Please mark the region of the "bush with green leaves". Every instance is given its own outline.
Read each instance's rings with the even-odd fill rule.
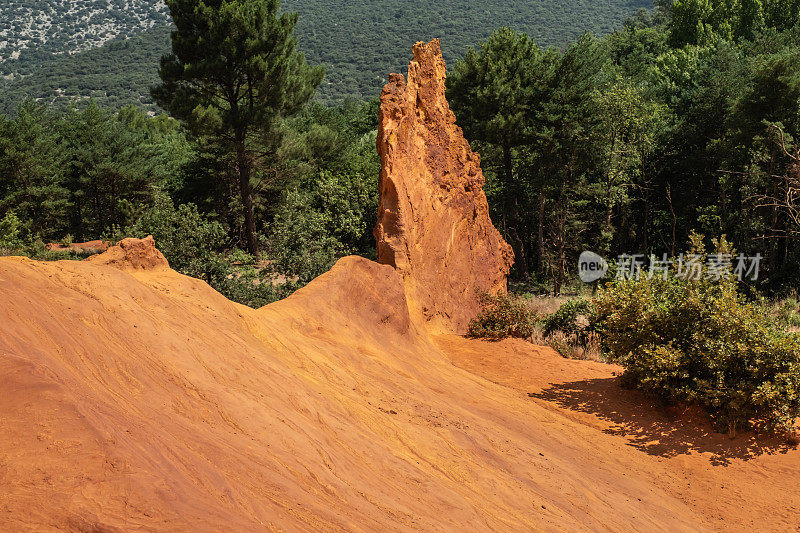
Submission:
[[[800,328],[800,301],[796,292],[792,290],[786,297],[771,301],[764,299],[763,304],[764,313],[772,318],[784,327],[789,328]]]
[[[126,232],[130,236],[141,238],[152,234],[159,249],[169,262],[172,268],[185,274],[206,279],[209,277],[209,266],[220,249],[226,234],[221,224],[208,218],[200,212],[195,204],[183,204],[176,206],[167,194],[158,194],[153,205],[143,213]]]
[[[70,260],[80,260],[84,259],[93,252],[73,249],[59,250],[52,250],[39,238],[30,234],[30,223],[24,222],[12,212],[8,212],[0,221],[0,256],[9,255],[28,257],[32,259],[43,261]]]
[[[305,283],[325,272],[341,257],[354,254],[374,257],[374,242],[370,233],[377,209],[377,170],[365,164],[367,170],[322,171],[305,179],[299,187],[286,191],[282,200],[276,211],[268,236],[270,257],[276,271]]]
[[[264,276],[263,270],[256,268],[254,258],[249,254],[241,250],[237,250],[226,256],[222,254],[213,254],[204,266],[205,274],[204,279],[217,291],[230,300],[254,308],[258,308],[286,297],[298,288],[295,283],[273,284],[271,276]]]
[[[604,359],[598,347],[598,341],[595,332],[595,316],[593,301],[579,298],[568,300],[563,303],[556,312],[544,317],[539,324],[542,329],[542,336],[547,344],[564,357],[600,360]]]
[[[26,245],[22,236],[24,227],[22,221],[12,212],[8,212],[0,221],[0,252],[5,253],[11,253],[19,251]]]
[[[257,268],[255,258],[239,249],[226,255],[222,251],[225,235],[222,225],[209,219],[193,204],[181,204],[176,207],[167,195],[159,193],[153,206],[144,212],[124,234],[140,238],[152,234],[158,248],[168,260],[172,268],[184,274],[202,279],[230,300],[252,307],[260,307],[288,295],[294,288],[292,284],[274,285],[271,278],[262,276],[262,269]]]
[[[601,291],[595,300],[596,318],[605,347],[614,359],[624,367],[623,383],[665,401],[698,404],[706,410],[719,429],[726,429],[732,437],[742,428],[773,429],[791,426],[800,414],[800,343],[797,338],[775,327],[773,321],[763,315],[760,306],[745,301],[737,291],[736,283],[729,269],[716,281],[703,265],[697,279],[674,277],[616,281]],[[692,235],[692,253],[699,259],[698,264],[707,265],[707,258],[701,236]],[[733,255],[733,250],[724,238],[715,241],[716,254]]]
[[[593,314],[593,306],[591,301],[583,299],[574,299],[564,302],[556,312],[542,319],[543,335],[547,337],[556,332],[561,332],[567,336],[574,336],[580,340],[590,333],[590,324]]]
[[[505,292],[499,292],[495,295],[488,293],[479,293],[478,298],[482,309],[478,316],[469,323],[468,334],[473,337],[486,338],[497,340],[509,337],[528,338],[534,334],[534,327],[536,320],[535,314],[529,307],[524,299],[510,295]]]

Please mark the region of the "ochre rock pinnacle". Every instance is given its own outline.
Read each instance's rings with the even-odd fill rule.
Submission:
[[[420,311],[427,322],[446,330],[464,333],[469,320],[479,312],[475,290],[497,291],[506,289],[506,279],[513,261],[513,250],[502,238],[490,220],[479,155],[473,152],[458,126],[445,98],[445,65],[437,38],[427,44],[420,42],[415,45],[406,80],[400,74],[392,74],[381,95],[377,148],[382,162],[378,219],[375,231],[378,262],[394,266],[404,276],[410,305]]]

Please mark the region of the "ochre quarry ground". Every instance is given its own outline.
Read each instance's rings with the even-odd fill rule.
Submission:
[[[0,259],[0,531],[332,531],[453,531],[610,530],[614,531],[797,530],[800,501],[797,480],[800,453],[784,444],[742,435],[736,441],[710,431],[701,417],[666,412],[617,385],[614,366],[565,360],[549,350],[518,341],[491,343],[450,336],[430,336],[407,310],[401,276],[392,268],[351,256],[286,300],[255,310],[227,301],[204,283],[163,267],[125,268],[93,261],[43,263],[20,258]]]

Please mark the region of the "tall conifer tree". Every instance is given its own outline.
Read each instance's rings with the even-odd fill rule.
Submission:
[[[280,134],[276,126],[281,118],[296,114],[313,95],[324,74],[323,67],[310,67],[302,54],[296,51],[296,39],[292,34],[297,18],[297,14],[279,13],[279,0],[166,0],[177,29],[172,34],[172,54],[162,58],[160,73],[162,83],[151,91],[156,101],[198,134],[215,135],[232,153],[241,198],[248,251],[257,257],[259,253],[253,204],[252,174],[260,160],[270,156],[269,146],[275,146],[274,137]]]

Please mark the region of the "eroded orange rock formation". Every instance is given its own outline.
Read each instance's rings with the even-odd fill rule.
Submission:
[[[506,289],[506,279],[513,261],[513,253],[490,221],[479,156],[471,150],[445,98],[445,65],[437,38],[429,43],[417,43],[413,48],[413,59],[409,66],[407,80],[395,73],[382,91],[377,146],[382,165],[378,221],[375,231],[378,261],[395,267],[405,279],[410,303],[431,323],[453,331],[464,332],[469,320],[478,313],[476,290],[497,291]]]
[[[121,241],[108,249],[105,253],[89,257],[87,261],[116,267],[122,269],[150,269],[169,268],[168,262],[161,252],[156,248],[155,241],[151,235],[143,239],[128,238]]]
[[[54,243],[48,243],[45,248],[50,251],[74,251],[80,253],[98,253],[106,251],[112,244],[110,241],[98,240],[68,244]]]
[[[202,282],[161,267],[131,268],[114,261],[40,263],[21,258],[0,259],[0,531],[389,531],[400,530],[449,531],[611,528],[687,529],[694,519],[693,510],[660,490],[653,490],[644,476],[619,476],[605,458],[592,460],[575,440],[575,424],[532,403],[528,397],[455,368],[406,311],[403,279],[394,268],[351,256],[287,299],[256,311],[228,301]]]

